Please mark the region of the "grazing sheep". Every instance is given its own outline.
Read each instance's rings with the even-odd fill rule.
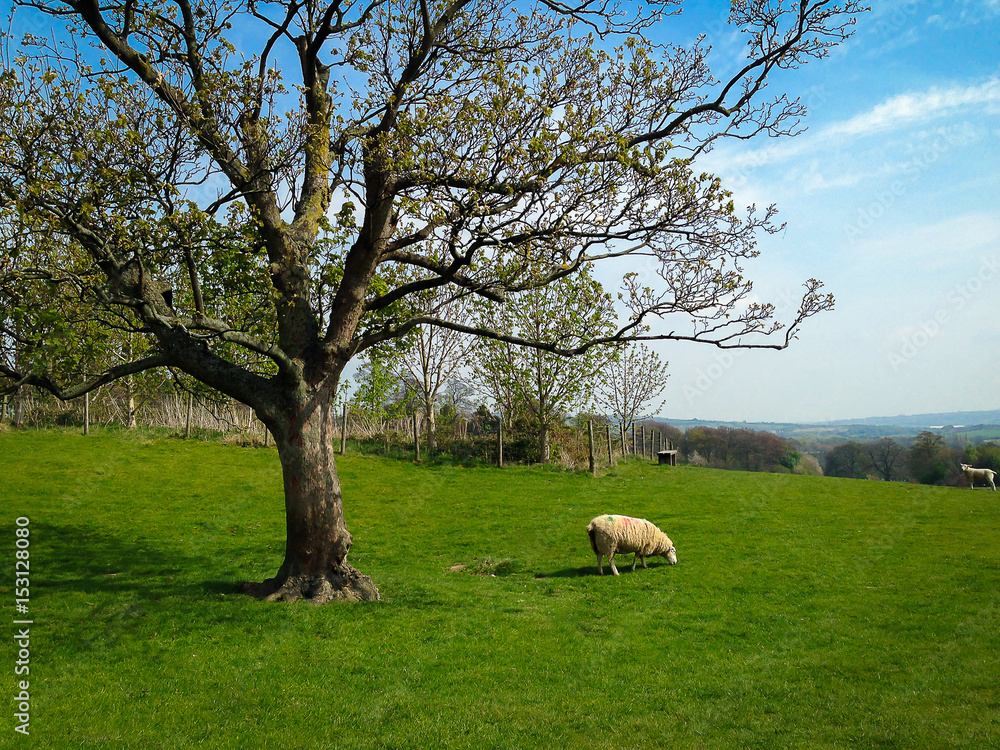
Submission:
[[[970,483],[970,489],[974,489],[975,480],[988,483],[993,490],[996,491],[996,486],[994,482],[995,471],[988,469],[974,468],[967,464],[960,464],[965,476]]]
[[[594,518],[587,527],[592,549],[597,556],[599,573],[603,575],[602,556],[606,556],[615,576],[620,575],[613,559],[617,553],[635,553],[632,568],[633,572],[639,559],[646,569],[645,557],[659,555],[664,557],[671,564],[677,564],[676,551],[672,541],[658,528],[647,520],[618,515],[603,515]]]

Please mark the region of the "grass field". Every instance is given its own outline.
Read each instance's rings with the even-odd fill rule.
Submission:
[[[453,468],[349,456],[340,463],[354,565],[375,578],[385,600],[363,605],[264,604],[234,593],[237,581],[271,576],[281,561],[284,528],[279,468],[275,452],[190,441],[44,432],[0,433],[0,535],[5,539],[0,594],[10,615],[16,517],[31,518],[31,738],[12,732],[15,648],[8,636],[0,653],[0,683],[5,705],[0,747],[93,748],[996,748],[1000,740],[1000,492],[629,464],[596,479],[542,468]],[[599,578],[584,528],[591,517],[607,512],[627,513],[655,520],[678,546],[677,567],[655,557],[648,569]]]

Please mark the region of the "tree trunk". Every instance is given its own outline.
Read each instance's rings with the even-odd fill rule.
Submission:
[[[424,408],[425,414],[425,422],[426,426],[425,430],[427,435],[427,448],[429,454],[433,454],[437,447],[436,436],[436,415],[433,401],[426,399]]]
[[[126,398],[126,404],[127,412],[125,425],[127,429],[133,429],[137,428],[135,397],[134,390],[131,377],[125,378]]]
[[[350,601],[379,599],[379,592],[371,580],[347,563],[347,556],[353,541],[344,521],[341,490],[334,457],[334,428],[328,414],[330,402],[319,404],[315,400],[298,415],[272,428],[282,467],[286,512],[286,548],[284,560],[276,576],[260,583],[243,583],[242,590],[256,597],[270,601],[293,601],[305,599],[318,604],[340,599]]]

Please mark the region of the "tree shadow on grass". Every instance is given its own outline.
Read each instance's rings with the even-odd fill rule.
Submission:
[[[219,626],[237,631],[246,618],[246,609],[221,603],[235,601],[239,582],[213,580],[204,574],[225,575],[226,556],[231,557],[232,548],[221,550],[224,555],[212,554],[207,540],[204,554],[170,545],[167,540],[120,534],[85,524],[53,524],[33,520],[30,525],[30,601],[27,616],[44,623],[52,651],[61,659],[106,659],[155,651],[166,643],[190,637],[192,621],[198,624],[194,632],[210,632]],[[6,524],[0,527],[0,533],[13,538],[13,526]]]
[[[205,580],[199,577],[208,563],[204,557],[191,555],[174,547],[165,546],[162,539],[128,538],[97,527],[79,524],[61,525],[31,521],[31,598],[77,593],[100,595],[129,595],[145,600],[157,600],[166,596],[198,596],[237,593],[239,581]],[[13,538],[13,527],[8,524],[1,527],[0,533]]]

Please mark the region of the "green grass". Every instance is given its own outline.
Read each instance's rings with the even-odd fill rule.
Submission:
[[[46,432],[0,433],[0,534],[6,541],[0,596],[10,602],[15,517],[31,517],[32,715],[30,743],[12,732],[13,648],[9,637],[0,651],[0,690],[6,702],[0,747],[107,748],[1000,748],[1000,493],[910,485],[629,464],[599,478],[534,467],[461,469],[349,456],[340,462],[348,524],[356,537],[350,560],[379,584],[384,601],[362,605],[264,604],[234,593],[237,581],[271,576],[281,561],[284,529],[279,468],[275,452],[192,441]],[[599,578],[584,528],[591,517],[617,511],[655,520],[676,542],[679,565],[655,558],[648,569]]]

